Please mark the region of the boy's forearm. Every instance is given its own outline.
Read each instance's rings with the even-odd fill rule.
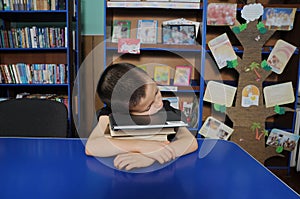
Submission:
[[[173,148],[175,151],[176,157],[180,157],[180,156],[193,152],[198,149],[198,144],[196,138],[190,133],[188,129],[184,128],[179,128],[178,132],[177,132],[175,140],[170,143],[169,146]]]
[[[136,141],[132,140],[121,140],[106,138],[103,136],[104,137],[100,137],[89,140],[88,141],[86,145],[86,154],[89,155],[101,157],[109,157],[128,152],[136,152],[137,145]]]

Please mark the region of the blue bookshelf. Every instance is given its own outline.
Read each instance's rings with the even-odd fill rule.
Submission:
[[[24,5],[19,4],[11,6],[2,5],[2,10],[0,10],[0,64],[1,72],[0,95],[1,99],[5,98],[10,99],[14,98],[21,93],[29,93],[32,97],[36,96],[38,97],[49,94],[53,95],[52,99],[60,101],[66,105],[68,109],[68,122],[69,130],[68,137],[74,137],[76,131],[73,120],[72,111],[72,96],[73,82],[80,65],[80,0],[61,0],[59,1],[43,1],[44,4],[34,5],[27,1],[28,4]],[[13,76],[16,81],[19,77],[21,72],[28,77],[39,79],[40,81],[31,82],[17,81],[8,82],[7,75]],[[15,64],[24,64],[24,68],[15,68]],[[5,68],[12,68],[8,70],[9,74],[5,74]],[[38,28],[38,32],[34,31]]]

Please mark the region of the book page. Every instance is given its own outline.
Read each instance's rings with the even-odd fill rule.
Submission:
[[[202,126],[199,132],[199,134],[203,135],[204,137],[217,139],[221,139],[228,140],[228,139],[233,132],[233,129],[229,127],[223,123],[216,119],[212,117],[208,117]]]
[[[217,104],[224,105],[227,107],[231,107],[233,102],[236,90],[236,87],[234,87],[224,84],[218,82],[210,81],[209,81],[206,88],[204,96],[204,101],[206,101]]]
[[[270,86],[266,86],[263,91],[264,93],[265,103],[267,108],[270,107],[272,107],[278,105],[286,104],[294,102],[295,98],[293,89],[292,82],[286,82],[288,83],[284,83]]]
[[[278,74],[281,74],[290,59],[292,55],[296,49],[296,47],[289,43],[279,39],[276,43],[267,60],[268,65],[272,67],[272,71]]]
[[[223,34],[213,39],[208,42],[208,45],[213,55],[213,56],[216,61],[219,68],[220,69],[225,68],[223,67],[227,66],[227,61],[232,61],[237,59],[237,57],[235,53],[228,37],[226,33]]]

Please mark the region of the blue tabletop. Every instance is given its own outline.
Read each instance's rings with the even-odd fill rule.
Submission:
[[[146,172],[142,170],[130,173],[114,169],[109,166],[111,158],[103,159],[85,156],[84,147],[85,140],[77,139],[19,138],[0,138],[0,199],[28,198],[33,199],[38,198],[45,199],[49,198],[56,199],[64,198],[69,199],[83,198],[88,199],[114,199],[118,198],[127,199],[203,199],[271,199],[299,199],[300,196],[237,145],[227,141],[204,140],[199,140],[199,151],[182,157],[161,168]],[[203,149],[204,144],[209,147],[214,146],[202,155],[198,152]]]

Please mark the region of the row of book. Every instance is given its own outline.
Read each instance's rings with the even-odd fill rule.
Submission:
[[[68,34],[64,34],[68,31],[66,27],[59,28],[61,27],[43,27],[31,26],[33,27],[16,28],[12,28],[9,30],[0,30],[0,48],[52,48],[67,47]]]
[[[68,104],[68,96],[64,95],[59,95],[51,93],[36,93],[32,94],[27,92],[22,92],[24,93],[18,93],[16,96],[16,98],[31,98],[48,99],[53,100],[63,103],[67,108],[69,107]]]
[[[171,66],[163,65],[150,66],[144,65],[137,66],[141,68],[149,74],[157,84],[162,85],[186,86],[191,86],[191,79],[193,71],[194,70],[192,66],[188,65],[181,65],[175,66],[174,70]]]
[[[24,11],[41,10],[65,10],[66,8],[66,0],[0,0],[0,10],[11,11],[16,11],[20,10]]]
[[[184,2],[188,3],[191,2],[195,2],[199,3],[202,1],[200,0],[110,0],[108,1],[115,2],[128,2],[126,1],[131,2],[137,2],[141,1],[154,2]]]
[[[13,84],[64,84],[68,83],[68,68],[66,64],[30,64],[19,63],[15,64],[4,64],[0,65],[0,83]]]
[[[198,32],[200,26],[200,22],[193,21],[187,20],[183,18],[173,20],[165,21],[162,24],[162,30],[163,31],[159,31],[158,24],[158,20],[146,20],[142,19],[138,20],[136,27],[137,29],[137,33],[136,38],[140,40],[140,43],[147,44],[154,44],[158,43],[158,33],[162,32],[162,43],[167,44],[178,44],[191,45],[196,44],[196,40]],[[115,43],[119,42],[119,39],[123,39],[134,38],[131,34],[133,28],[130,20],[114,20],[113,23],[112,33],[112,37],[111,42]]]

